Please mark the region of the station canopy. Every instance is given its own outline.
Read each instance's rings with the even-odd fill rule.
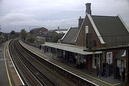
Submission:
[[[45,46],[53,48],[62,50],[71,52],[84,55],[97,54],[102,53],[102,51],[92,52],[84,51],[86,48],[73,45],[66,44],[58,43],[44,42],[46,43],[41,45],[44,46]]]

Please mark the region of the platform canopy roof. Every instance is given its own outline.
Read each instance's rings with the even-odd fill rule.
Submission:
[[[56,43],[44,42],[46,43],[41,45],[44,46],[45,46],[53,48],[62,50],[71,52],[84,55],[97,54],[102,53],[101,51],[93,52],[88,52],[83,50],[85,50],[87,49],[83,47],[79,47],[74,45],[64,44],[60,43]]]

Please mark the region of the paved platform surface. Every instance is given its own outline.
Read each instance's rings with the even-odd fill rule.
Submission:
[[[0,86],[10,86],[8,78],[6,69],[5,62],[6,59],[4,59],[3,52],[4,52],[3,49],[4,51],[3,47],[4,49],[3,45],[4,44],[0,45]]]
[[[9,48],[8,47],[9,41],[5,42],[7,43],[4,43],[0,49],[0,69],[1,67],[0,72],[0,86],[19,86],[23,84],[20,79],[17,73],[19,72],[16,72],[16,68],[15,68],[12,60],[11,59],[9,52]],[[1,51],[2,48],[2,53]]]
[[[108,79],[108,77],[106,81],[106,79],[96,77],[90,74],[88,74],[79,70],[79,69],[74,68],[67,65],[61,62],[57,59],[53,58],[50,57],[52,56],[48,56],[43,53],[40,49],[30,46],[22,42],[21,43],[22,45],[29,50],[39,56],[52,62],[56,64],[69,71],[71,71],[71,72],[76,74],[84,78],[97,84],[103,86],[121,86],[119,82],[110,80],[111,81],[107,81]]]

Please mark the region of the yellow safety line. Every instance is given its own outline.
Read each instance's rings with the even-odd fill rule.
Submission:
[[[13,86],[11,80],[8,69],[7,64],[5,57],[5,54],[6,50],[4,45],[4,58],[6,70],[7,75],[9,83],[10,86]]]

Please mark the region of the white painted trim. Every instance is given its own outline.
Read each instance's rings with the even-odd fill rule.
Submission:
[[[9,73],[7,64],[6,59],[6,54],[5,56],[7,46],[4,46],[4,52],[3,50],[4,54],[4,60],[6,71],[9,83],[10,86],[13,86],[11,80]],[[6,42],[6,44],[7,44],[7,43]]]
[[[22,85],[26,85],[25,84],[20,75],[13,61],[9,52],[9,45],[7,45],[7,51],[11,60],[13,66],[20,80],[22,84]]]
[[[123,18],[119,15],[118,16],[119,18],[129,33],[129,28],[125,22],[124,22]]]
[[[126,50],[124,50],[124,53],[120,56],[125,57],[126,55]]]
[[[91,16],[92,15],[87,14],[88,17],[94,29],[94,30],[96,33],[101,43],[101,44],[105,44],[105,43],[97,28]]]
[[[63,40],[71,28],[70,27],[61,39],[62,40]]]

